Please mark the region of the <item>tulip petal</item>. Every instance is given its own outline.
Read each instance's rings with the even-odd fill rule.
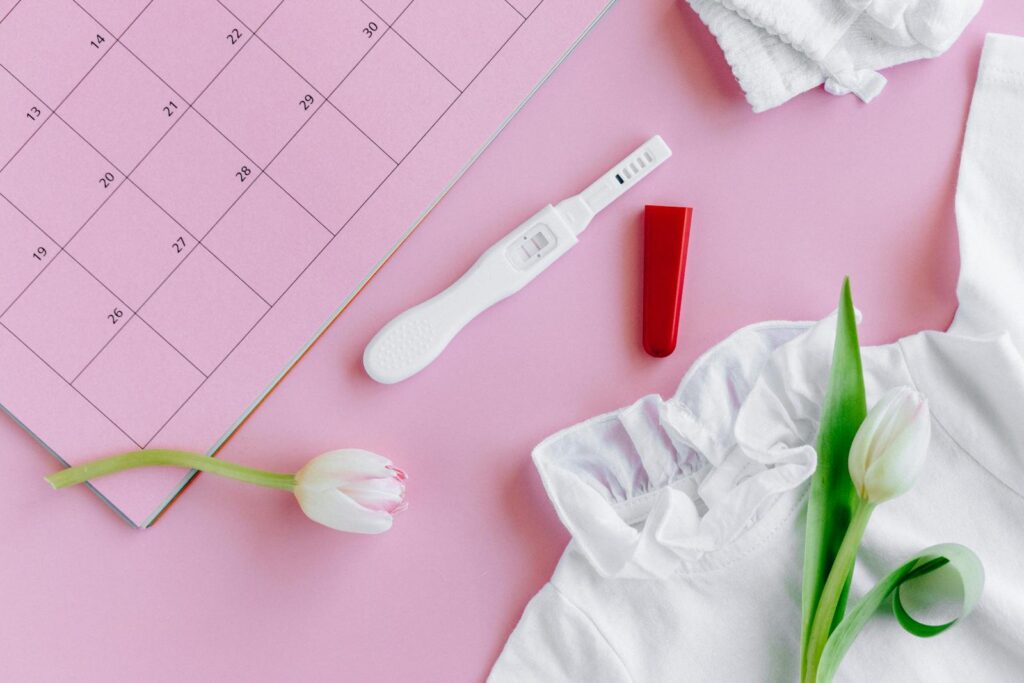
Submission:
[[[340,492],[354,499],[361,505],[370,509],[383,510],[392,513],[404,502],[405,486],[395,478],[389,479],[376,479],[347,483],[338,487]]]
[[[393,478],[394,472],[388,468],[393,464],[387,458],[371,452],[359,449],[342,449],[322,454],[314,458],[296,473],[295,477],[298,484],[321,489],[336,488],[337,482],[373,478]]]
[[[385,532],[391,528],[393,521],[392,515],[385,511],[369,509],[360,505],[356,501],[337,490],[312,490],[296,486],[294,493],[304,513],[312,520],[336,530],[355,533],[373,534]]]
[[[886,446],[886,454],[875,461],[867,470],[864,481],[865,487],[870,492],[873,502],[882,502],[906,493],[914,484],[926,461],[931,432],[931,424],[927,404],[922,404],[917,415],[911,417],[909,422],[904,424],[903,430]]]

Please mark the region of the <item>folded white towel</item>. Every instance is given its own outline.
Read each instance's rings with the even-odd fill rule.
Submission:
[[[755,113],[770,109],[822,83],[835,96],[852,92],[867,103],[883,89],[886,79],[876,71],[901,63],[940,55],[953,44],[980,8],[981,0],[687,0],[716,38]]]

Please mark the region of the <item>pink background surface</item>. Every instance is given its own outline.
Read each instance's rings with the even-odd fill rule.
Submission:
[[[955,48],[939,59],[889,70],[890,87],[871,105],[814,92],[761,116],[750,113],[710,35],[688,9],[669,0],[619,3],[474,166],[389,264],[228,444],[221,457],[274,469],[298,468],[310,456],[339,446],[360,446],[388,454],[410,473],[411,508],[388,534],[378,537],[344,536],[308,523],[288,496],[202,475],[153,530],[132,531],[84,489],[53,493],[40,479],[56,467],[52,459],[9,419],[0,420],[0,450],[6,470],[0,481],[0,669],[6,679],[60,680],[286,679],[469,681],[483,679],[526,602],[548,577],[567,540],[530,464],[529,449],[549,433],[652,392],[669,394],[695,357],[740,325],[769,318],[817,318],[831,310],[842,274],[852,275],[867,342],[884,342],[923,328],[945,328],[952,315],[958,258],[952,201],[962,132],[984,32],[1024,33],[1024,10],[1013,0],[990,0]],[[479,319],[425,372],[397,386],[375,385],[360,369],[364,343],[393,315],[446,285],[485,248],[544,203],[571,194],[655,131],[676,151],[672,161],[596,220],[572,254],[527,289]],[[644,202],[695,206],[679,349],[662,361],[640,351],[640,216]]]

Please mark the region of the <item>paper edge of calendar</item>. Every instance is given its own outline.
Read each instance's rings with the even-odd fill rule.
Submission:
[[[319,315],[312,338],[304,334],[299,348],[246,407],[206,452],[211,458],[219,451],[360,293],[366,285],[397,251],[436,206],[559,67],[575,50],[614,5],[615,0],[542,0],[535,11],[529,14],[509,40],[510,44],[525,26],[537,27],[534,33],[544,31],[542,13],[532,25],[531,20],[541,9],[560,8],[573,2],[585,10],[583,18],[569,29],[561,29],[557,45],[563,45],[569,40],[569,46],[563,50],[553,49],[553,57],[532,72],[543,69],[539,78],[535,77],[525,84],[526,94],[512,104],[512,109],[490,131],[482,143],[469,150],[469,159],[460,165],[440,192],[431,194],[420,206],[426,205],[413,221],[391,231],[394,236],[387,241],[388,245],[375,251],[385,255],[369,262],[368,268],[352,269],[365,273],[348,291],[341,304],[334,307],[326,317]],[[87,485],[102,501],[131,526],[141,528],[151,526],[179,496],[195,475],[196,471],[190,471],[172,484],[169,493],[146,515],[131,515],[103,492],[104,485]],[[63,467],[69,463],[39,435],[0,402],[0,408],[47,450]],[[425,142],[436,140],[438,133],[432,128],[417,145],[395,172],[402,173],[406,162],[426,148]],[[461,109],[470,105],[464,103],[470,93],[478,97],[480,93],[471,89],[477,83],[475,78],[451,107]],[[353,216],[349,224],[355,223],[376,198],[376,193]],[[489,62],[476,77],[486,76],[493,80],[502,80],[489,72]],[[326,254],[320,254],[308,267],[311,272]],[[160,435],[179,418],[177,414],[160,431]],[[292,284],[297,285],[312,273],[306,272]],[[268,321],[262,320],[249,333],[256,331]],[[445,116],[438,123],[454,126]],[[278,307],[290,293],[290,289],[273,308]],[[236,354],[237,348],[227,357],[226,364]],[[531,35],[525,47],[530,46],[536,35]],[[390,182],[384,182],[380,189],[385,190]],[[337,234],[339,239],[345,232],[346,228]],[[303,323],[301,327],[309,329],[309,324]],[[182,408],[192,403],[193,397]],[[505,51],[504,46],[496,57]]]

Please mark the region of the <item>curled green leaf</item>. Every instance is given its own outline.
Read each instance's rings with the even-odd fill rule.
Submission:
[[[844,656],[868,620],[891,595],[893,612],[901,626],[908,632],[919,637],[930,637],[945,631],[971,612],[979,599],[984,585],[984,569],[979,559],[970,549],[958,544],[940,544],[926,549],[883,578],[849,610],[846,616],[833,631],[827,642],[821,657],[816,679],[817,683],[827,683],[832,680]],[[935,576],[941,572],[946,580],[940,589],[930,585],[928,596],[933,603],[952,600],[960,602],[956,618],[942,624],[926,624],[912,617],[904,606],[903,590],[912,588],[914,582],[928,575]]]

